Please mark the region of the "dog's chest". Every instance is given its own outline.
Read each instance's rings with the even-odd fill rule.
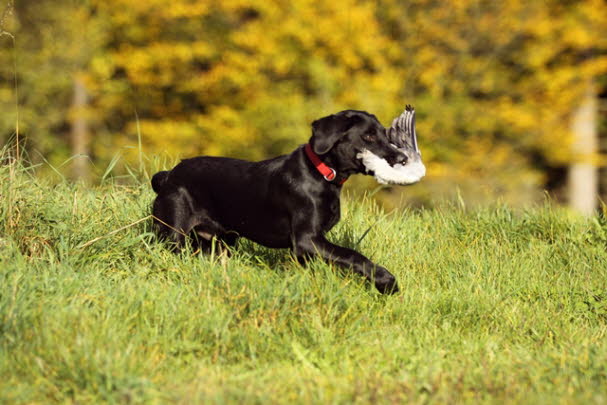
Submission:
[[[340,203],[339,199],[331,198],[326,201],[324,205],[324,209],[322,211],[324,214],[321,222],[323,231],[326,232],[333,228],[340,220]]]

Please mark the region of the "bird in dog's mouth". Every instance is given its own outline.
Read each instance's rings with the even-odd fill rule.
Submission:
[[[408,104],[402,114],[394,119],[391,126],[387,131],[387,135],[392,145],[407,156],[407,162],[404,164],[396,164],[392,166],[384,159],[365,149],[356,156],[361,159],[366,171],[373,174],[377,182],[381,184],[389,184],[406,185],[415,183],[421,180],[426,173],[426,169],[421,159],[421,153],[418,147],[415,126],[415,109]]]

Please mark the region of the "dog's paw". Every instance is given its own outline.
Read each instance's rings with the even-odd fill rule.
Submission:
[[[382,275],[380,276],[376,276],[375,281],[375,285],[378,291],[384,294],[394,294],[400,291],[396,279],[392,274],[387,271]]]

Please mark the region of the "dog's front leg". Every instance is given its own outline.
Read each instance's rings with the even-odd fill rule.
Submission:
[[[363,255],[351,249],[339,246],[329,242],[323,235],[311,235],[307,234],[294,238],[293,247],[294,254],[300,259],[311,256],[317,255],[342,267],[351,269],[355,272],[365,277],[372,282],[381,293],[388,294],[395,293],[399,291],[395,277],[386,269],[374,263]]]

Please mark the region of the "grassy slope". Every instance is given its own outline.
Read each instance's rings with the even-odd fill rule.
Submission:
[[[384,213],[371,203],[344,201],[342,221],[329,239],[358,249],[398,275],[402,293],[384,298],[355,277],[345,276],[319,261],[302,268],[285,252],[268,250],[242,241],[232,258],[172,254],[151,238],[149,221],[140,222],[83,247],[77,247],[147,216],[153,195],[147,184],[130,187],[110,185],[90,189],[62,183],[53,187],[22,174],[11,175],[5,167],[0,172],[0,399],[17,403],[64,401],[152,402],[273,402],[434,401],[592,402],[607,402],[607,271],[607,226],[599,220],[579,220],[545,207],[518,214],[504,207],[470,213],[454,208],[429,211]],[[363,241],[356,243],[371,226]]]

